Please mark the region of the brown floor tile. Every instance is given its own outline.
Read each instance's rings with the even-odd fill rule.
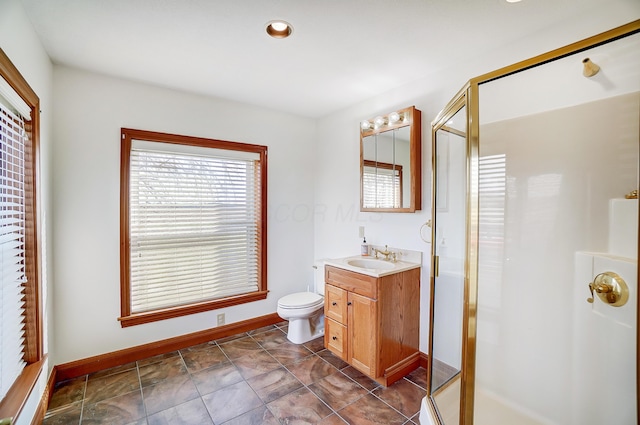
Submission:
[[[254,377],[247,380],[248,383],[261,399],[264,403],[268,403],[290,393],[295,390],[302,387],[302,384],[295,376],[285,369],[281,367],[265,374]]]
[[[77,402],[60,407],[54,411],[48,411],[45,416],[42,425],[77,425],[79,424],[82,412],[82,401]]]
[[[224,425],[280,425],[280,423],[273,415],[269,409],[265,406],[261,406],[239,416],[224,423]]]
[[[308,342],[303,344],[306,348],[315,353],[316,353],[325,349],[324,344],[324,337],[320,337],[312,340]]]
[[[305,385],[310,385],[323,378],[337,371],[337,369],[318,356],[313,355],[286,367]]]
[[[408,418],[413,417],[420,409],[422,399],[426,395],[425,391],[420,388],[411,382],[404,379],[402,379],[387,387],[380,387],[372,392],[373,394],[400,412]]]
[[[290,342],[286,342],[278,345],[278,347],[274,348],[268,348],[267,351],[283,365],[287,365],[301,360],[313,354],[313,353],[306,348],[302,345],[294,344]]]
[[[201,398],[197,398],[174,407],[154,414],[148,417],[148,425],[213,425],[213,422]]]
[[[187,370],[181,357],[177,356],[178,357],[171,357],[164,359],[159,362],[144,366],[139,367],[140,380],[142,387],[153,385],[166,379],[183,375],[187,376]]]
[[[366,394],[364,397],[338,411],[338,414],[345,419],[348,424],[353,425],[401,425],[405,423],[407,419],[383,402],[370,394]]]
[[[126,364],[102,370],[88,375],[88,380],[104,377],[121,372],[130,370],[136,368],[136,362],[131,362]]]
[[[397,424],[414,425],[419,423],[419,409],[426,387],[426,369],[420,368],[387,389],[363,375],[323,347],[323,338],[317,338],[305,344],[291,344],[286,337],[287,321],[277,324],[145,359],[56,384],[42,425],[81,425],[96,424],[151,425],[172,424],[276,425],[282,423],[336,425]]]
[[[175,351],[167,353],[161,354],[143,359],[137,361],[138,367],[140,367],[156,363],[158,363],[166,359],[174,357],[178,357],[181,355],[176,351]]]
[[[103,400],[111,398],[137,390],[140,388],[138,373],[136,369],[126,371],[104,377],[88,380],[85,395],[85,404],[91,404]]]
[[[238,383],[228,386],[202,397],[205,404],[214,423],[218,424],[241,415],[255,408],[263,405],[260,399],[246,382],[243,381]]]
[[[192,374],[192,379],[201,395],[207,394],[232,384],[242,381],[243,379],[238,370],[232,363],[228,362],[206,369],[202,370]]]
[[[194,384],[189,376],[185,374],[172,378],[167,379],[151,386],[143,388],[143,393],[144,403],[147,410],[147,414],[150,415],[179,405],[200,396]]]
[[[332,414],[318,423],[318,425],[343,425],[347,424],[345,421],[336,414]]]
[[[237,334],[221,338],[214,341],[214,342],[218,344],[222,344],[228,342],[238,339],[244,338],[248,336],[248,333],[239,333],[241,334]]]
[[[126,425],[148,425],[147,418],[145,417],[136,421],[125,424]]]
[[[337,372],[324,378],[309,386],[309,389],[314,392],[317,396],[333,409],[337,411],[347,405],[353,402],[367,393],[366,390],[340,372]]]
[[[263,350],[257,342],[250,337],[247,337],[235,340],[219,345],[223,352],[232,360],[243,356],[258,352]]]
[[[407,379],[419,386],[425,391],[427,387],[427,371],[424,367],[420,367],[415,370],[406,376],[405,379]]]
[[[140,392],[141,391],[137,390],[132,392],[104,400],[91,404],[85,403],[82,415],[82,425],[99,424],[127,424],[138,420],[145,417],[145,411]]]
[[[279,362],[265,351],[256,352],[233,360],[233,362],[245,379],[260,375],[267,372],[275,369],[281,366]]]
[[[192,346],[184,348],[179,350],[183,353],[185,352],[203,350],[209,349],[218,345],[213,341],[208,341],[210,342],[207,342]]]
[[[264,332],[272,330],[276,328],[275,325],[269,325],[264,327],[263,327],[247,332],[249,335],[253,335]]]
[[[266,349],[277,348],[281,344],[289,342],[286,336],[286,333],[279,329],[276,329],[269,331],[258,334],[252,336],[253,339],[259,343],[262,347]]]
[[[52,410],[71,404],[75,402],[82,401],[85,395],[86,383],[86,375],[81,377],[63,381],[56,384],[50,401],[47,409]]]
[[[315,353],[319,356],[332,365],[338,369],[342,369],[347,367],[350,365],[326,349]]]
[[[427,389],[427,369],[423,368],[424,367],[420,367],[415,370],[406,376],[405,378],[417,385],[421,388],[426,391]]]
[[[369,391],[371,391],[381,385],[374,380],[365,375],[361,372],[351,366],[349,366],[341,370],[343,373],[355,381],[363,387]]]
[[[227,357],[218,346],[209,346],[211,347],[193,351],[187,351],[181,353],[188,370],[191,373],[229,361]]]
[[[268,408],[281,423],[288,424],[315,424],[331,414],[332,412],[318,397],[306,388],[301,388],[268,404]]]

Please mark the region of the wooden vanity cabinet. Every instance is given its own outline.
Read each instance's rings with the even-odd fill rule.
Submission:
[[[325,273],[325,347],[355,368],[383,385],[387,386],[401,378],[419,366],[419,331],[420,269],[418,268],[378,278],[326,265]]]

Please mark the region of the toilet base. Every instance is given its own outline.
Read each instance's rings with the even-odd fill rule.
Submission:
[[[318,314],[311,318],[305,319],[290,319],[288,327],[287,338],[289,341],[295,344],[302,344],[324,335],[324,314]]]

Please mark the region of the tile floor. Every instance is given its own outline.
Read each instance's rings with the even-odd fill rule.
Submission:
[[[150,358],[58,383],[52,396],[43,424],[85,425],[92,424],[153,425],[166,424],[177,425],[224,424],[228,425],[255,424],[419,424],[418,416],[421,400],[426,393],[426,370],[422,367],[387,388],[364,376],[325,349],[321,337],[303,345],[292,344],[286,338],[286,321],[278,324]]]

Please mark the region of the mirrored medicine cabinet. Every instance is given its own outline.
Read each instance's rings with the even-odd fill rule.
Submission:
[[[421,112],[413,106],[362,121],[360,131],[360,210],[364,212],[414,212],[421,209]]]

